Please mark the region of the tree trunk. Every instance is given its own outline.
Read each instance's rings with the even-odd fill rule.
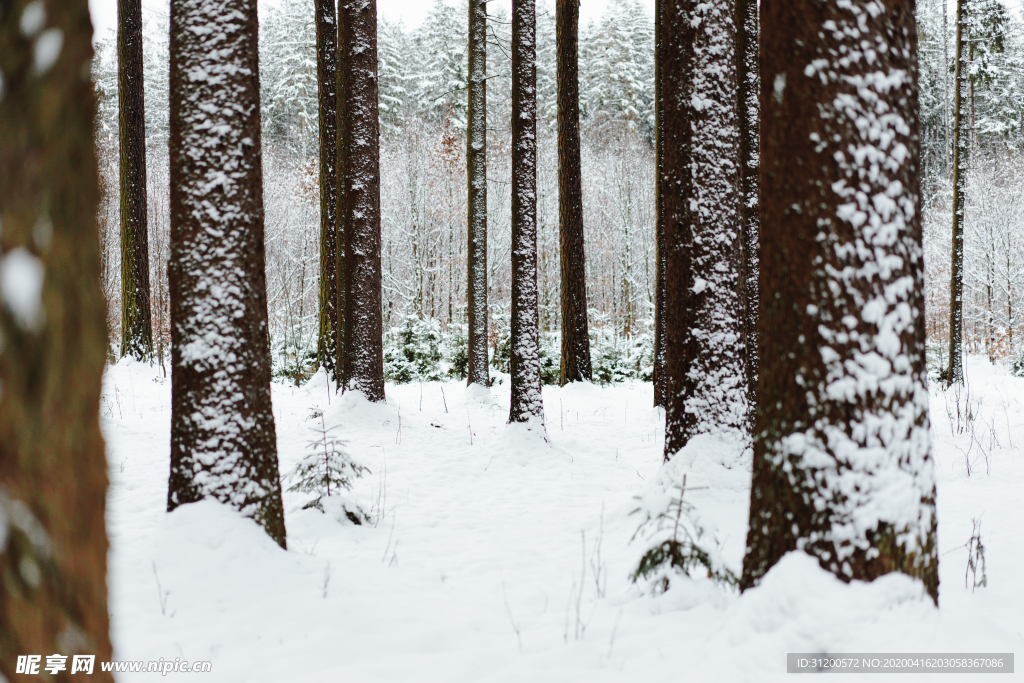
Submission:
[[[736,0],[736,40],[738,96],[740,195],[741,246],[742,254],[740,263],[741,307],[743,314],[743,324],[748,410],[748,422],[752,423],[755,404],[758,369],[758,349],[757,326],[760,294],[758,288],[759,242],[758,207],[759,139],[760,122],[758,52],[758,0]]]
[[[337,275],[336,266],[337,229],[336,218],[337,194],[337,97],[336,93],[337,45],[338,36],[336,23],[335,0],[316,0],[317,62],[317,74],[319,97],[320,246],[318,362],[336,382],[337,310]]]
[[[349,212],[347,203],[348,199],[345,177],[348,169],[349,139],[347,133],[349,122],[347,102],[348,98],[346,82],[352,40],[351,31],[352,20],[348,0],[339,0],[337,8],[338,36],[337,40],[336,97],[337,118],[336,137],[337,152],[336,161],[336,216],[335,271],[336,289],[336,354],[335,363],[338,388],[343,391],[348,388],[349,366],[349,355],[346,317],[348,313],[347,243]]]
[[[339,43],[339,54],[345,51],[338,68],[344,68],[344,126],[342,146],[346,148],[343,180],[345,217],[343,237],[345,320],[344,339],[346,367],[344,377],[347,388],[363,392],[367,399],[374,402],[384,401],[380,196],[378,97],[377,70],[377,23],[376,0],[349,0],[338,7],[348,42]]]
[[[141,0],[118,0],[118,81],[120,172],[120,211],[122,308],[121,353],[142,360],[152,357],[152,337],[148,235],[143,51]]]
[[[467,384],[489,385],[488,350],[487,259],[487,159],[486,136],[486,0],[469,0],[469,57],[467,133],[468,235],[467,269],[468,359]]]
[[[697,434],[718,434],[732,438],[746,439],[746,381],[743,338],[744,318],[741,306],[742,225],[740,206],[740,155],[734,15],[731,0],[713,0],[699,4],[677,3],[663,5],[662,27],[665,50],[661,71],[665,112],[665,169],[674,191],[666,196],[667,288],[667,375],[665,459],[669,460]]]
[[[578,46],[579,0],[556,0],[557,103],[559,171],[559,224],[561,280],[561,355],[560,384],[592,379],[586,287],[579,121]]]
[[[172,331],[172,432],[168,509],[210,497],[230,505],[260,524],[282,547],[286,545],[275,430],[270,391],[271,370],[266,293],[257,13],[257,0],[172,0],[170,32],[170,103],[171,253],[169,267]]]
[[[655,241],[655,270],[653,375],[654,405],[664,407],[666,403],[667,387],[665,362],[667,337],[666,324],[666,265],[667,253],[665,217],[665,203],[671,190],[664,166],[665,151],[664,142],[664,125],[665,109],[664,104],[663,65],[665,57],[664,6],[668,0],[654,0],[654,79],[655,101],[655,146],[656,194],[655,217],[656,222]]]
[[[870,580],[895,570],[921,579],[934,600],[938,588],[934,472],[930,451],[925,352],[922,231],[920,218],[917,38],[913,0],[856,0],[847,6],[808,0],[761,0],[762,131],[760,291],[776,293],[761,302],[759,398],[754,431],[754,464],[743,588],[753,587],[786,552],[802,548],[842,580]],[[875,47],[873,60],[848,57],[859,54],[864,41]]]
[[[953,188],[950,303],[949,348],[946,385],[963,384],[963,287],[964,245],[963,241],[966,186],[970,144],[965,114],[966,84],[969,79],[966,56],[968,41],[964,0],[957,0],[956,13],[956,27],[953,131]]]
[[[107,604],[107,540],[104,516],[107,487],[107,462],[98,420],[102,373],[107,349],[106,306],[100,287],[99,233],[96,218],[99,195],[94,140],[96,101],[88,72],[93,54],[88,0],[48,1],[45,13],[32,14],[27,0],[5,2],[0,30],[3,77],[0,118],[0,387],[0,574],[0,679],[23,680],[15,671],[19,654],[91,654],[101,661],[111,658]],[[113,681],[96,666],[97,681]],[[61,45],[48,57],[40,47]]]
[[[512,27],[512,212],[511,354],[510,358],[511,392],[510,423],[529,423],[531,430],[544,431],[539,358],[539,330],[538,323],[536,183],[536,0],[513,0]]]

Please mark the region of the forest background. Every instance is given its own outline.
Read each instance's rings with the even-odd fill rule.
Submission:
[[[436,0],[416,29],[382,18],[378,25],[381,144],[382,265],[384,285],[385,371],[390,381],[434,380],[446,375],[464,377],[466,364],[466,6]],[[654,230],[654,23],[645,3],[634,0],[609,0],[600,19],[581,26],[579,68],[586,269],[595,382],[650,378],[653,370]],[[971,155],[965,215],[964,351],[984,354],[1024,375],[1024,125],[1024,25],[1017,12],[996,0],[971,2],[969,117]],[[300,382],[316,370],[319,255],[319,175],[315,28],[312,0],[281,0],[261,17],[260,36],[268,303],[275,375]],[[938,374],[948,342],[952,187],[951,140],[955,22],[942,0],[921,0],[918,9],[926,309],[930,369]],[[510,20],[500,7],[489,16],[488,85],[488,293],[492,366],[499,372],[508,371],[510,266]],[[556,384],[559,365],[559,286],[554,7],[543,1],[538,4],[537,39],[538,157],[538,270],[542,379]],[[168,17],[148,8],[144,17],[144,38],[150,258],[154,337],[159,362],[165,365],[170,334],[167,259],[169,250],[168,93]],[[99,213],[103,290],[107,299],[110,340],[121,339],[116,40],[112,34],[98,38],[94,77],[100,100],[97,134],[102,196]]]

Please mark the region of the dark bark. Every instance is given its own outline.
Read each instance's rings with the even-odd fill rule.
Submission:
[[[664,407],[666,403],[666,389],[665,350],[667,340],[666,321],[666,263],[667,251],[665,221],[665,203],[667,195],[670,191],[669,180],[664,171],[664,121],[663,76],[664,46],[663,5],[668,0],[654,0],[654,42],[655,142],[656,192],[655,217],[656,221],[655,240],[655,269],[653,377],[654,405]]]
[[[740,207],[740,171],[734,5],[730,0],[711,0],[700,3],[664,3],[662,14],[665,61],[661,68],[665,114],[665,172],[673,189],[666,199],[666,326],[667,332],[666,363],[667,380],[665,458],[670,459],[697,434],[712,434],[727,438],[746,439],[746,386],[741,299],[742,230]]]
[[[970,138],[966,114],[967,85],[969,81],[967,52],[968,38],[967,17],[964,5],[966,0],[957,0],[956,11],[956,28],[953,130],[953,200],[952,225],[950,303],[948,362],[945,379],[947,385],[964,383],[963,362],[963,280],[964,258],[964,222],[966,191],[966,179],[969,163]]]
[[[336,217],[337,195],[337,98],[336,94],[337,46],[337,27],[335,0],[316,0],[317,72],[319,99],[320,247],[318,362],[336,382],[337,312],[337,273],[336,266],[337,230]]]
[[[760,357],[750,518],[741,586],[752,587],[787,552],[802,548],[842,580],[870,580],[895,570],[921,579],[934,600],[938,588],[934,472],[930,451],[925,356],[916,29],[913,0],[855,1],[845,7],[811,0],[762,0],[760,45],[762,133],[760,177],[761,291],[774,294],[761,300]],[[860,50],[865,44],[876,46],[869,61]]]
[[[489,385],[488,356],[487,254],[487,192],[486,105],[486,0],[469,0],[469,58],[467,133],[468,235],[467,268],[467,309],[469,333],[468,346],[468,373],[467,384]]]
[[[743,312],[743,329],[749,420],[753,421],[758,370],[758,355],[757,326],[759,301],[758,278],[759,250],[758,217],[759,130],[760,122],[758,57],[758,0],[736,0],[736,36],[740,179],[741,262],[740,282],[741,308]]]
[[[337,110],[336,125],[336,239],[335,243],[336,317],[335,365],[339,391],[344,391],[348,385],[349,367],[348,362],[349,356],[346,318],[347,314],[348,288],[346,252],[349,216],[345,176],[347,169],[349,151],[347,94],[346,81],[351,45],[351,14],[347,0],[338,0],[337,25],[336,106]]]
[[[692,141],[693,133],[689,120],[690,111],[685,99],[692,87],[693,31],[690,20],[690,3],[685,0],[656,0],[660,6],[660,35],[656,43],[658,83],[657,94],[662,115],[657,151],[661,151],[657,210],[663,222],[663,249],[658,252],[658,260],[664,260],[665,289],[661,305],[663,322],[662,376],[656,377],[655,388],[657,397],[657,379],[662,381],[662,401],[666,408],[665,458],[677,451],[693,428],[694,424],[684,422],[687,417],[684,409],[671,420],[668,415],[672,395],[682,395],[681,381],[688,369],[688,359],[694,355],[693,338],[687,334],[685,312],[681,301],[669,308],[666,303],[669,296],[676,297],[692,289],[692,275],[691,252],[688,248],[689,229],[693,221],[686,189],[691,186]],[[658,350],[656,339],[656,372]]]
[[[170,31],[170,115],[171,241],[169,267],[172,349],[172,433],[168,509],[210,497],[232,506],[261,525],[284,548],[286,543],[274,420],[270,392],[271,369],[267,314],[262,183],[257,10],[256,0],[172,0]]]
[[[141,0],[118,0],[118,74],[120,185],[120,215],[122,308],[121,353],[142,360],[152,356],[152,337],[148,235],[143,52]]]
[[[578,43],[579,0],[556,0],[556,46],[558,99],[559,209],[560,256],[561,276],[561,354],[560,385],[576,381],[590,381],[592,376],[587,310],[579,122]]]
[[[99,245],[96,215],[99,193],[93,135],[97,101],[87,75],[93,55],[88,0],[50,1],[41,24],[23,21],[28,0],[10,0],[0,8],[0,70],[3,80],[0,108],[0,273],[8,284],[13,276],[23,287],[22,298],[0,290],[0,496],[0,653],[0,679],[31,680],[15,673],[18,655],[62,653],[69,656],[92,653],[99,660],[111,659],[107,603],[107,541],[104,513],[107,485],[107,462],[98,420],[102,374],[107,348],[106,305],[99,287]],[[42,60],[33,48],[59,37],[63,40],[54,61]],[[95,667],[95,679],[110,682],[112,677]],[[66,672],[50,680],[71,681]]]
[[[512,216],[511,350],[510,361],[511,387],[510,423],[527,423],[542,433],[544,429],[539,360],[539,320],[538,316],[536,187],[537,179],[536,154],[536,11],[535,0],[513,0],[512,19]]]
[[[344,185],[343,200],[338,206],[345,211],[342,258],[344,280],[338,280],[344,291],[344,379],[346,388],[363,392],[368,400],[379,403],[384,400],[380,198],[378,96],[377,71],[377,16],[375,0],[350,0],[339,5],[339,20],[348,41],[339,41],[340,69],[345,69],[341,79],[344,89],[344,130],[340,131],[345,149],[345,169],[340,178]]]

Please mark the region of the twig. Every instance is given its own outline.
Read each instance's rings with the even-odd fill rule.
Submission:
[[[398,428],[396,434],[396,445],[400,445],[401,441],[401,437],[402,425],[401,420],[400,403],[398,406]]]
[[[443,388],[443,382],[440,386],[441,391],[444,404],[445,412],[447,415],[448,411],[445,395]]]
[[[610,638],[609,644],[608,657],[610,659],[612,655],[612,649],[614,644],[622,614],[622,609],[620,606],[617,616]]]
[[[394,530],[396,518],[396,515],[393,514],[393,521],[388,540],[384,553],[382,557],[382,565],[387,557],[388,552],[391,548],[391,542]],[[396,547],[397,549],[397,542]]]
[[[505,607],[514,631],[517,637],[518,645],[520,653],[522,653],[522,649],[521,632],[519,624],[514,620],[508,601],[504,582],[503,580],[502,585],[503,596]]]
[[[153,572],[156,580],[158,591],[158,597],[162,615],[166,616],[166,609],[167,599],[170,595],[170,591],[164,592],[160,583],[155,562],[156,561],[151,561]]]
[[[322,588],[323,593],[322,594],[323,598],[326,598],[328,593],[328,587],[331,576],[331,565],[328,560],[324,572],[324,578]]]

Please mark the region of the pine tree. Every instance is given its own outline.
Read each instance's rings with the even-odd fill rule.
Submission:
[[[318,362],[337,383],[335,367],[338,323],[337,314],[337,281],[336,258],[337,236],[336,218],[337,196],[337,96],[336,92],[337,46],[337,27],[335,0],[316,0],[317,68],[319,99],[320,245]]]
[[[512,343],[510,363],[511,389],[510,423],[525,423],[543,433],[543,406],[540,381],[537,270],[537,232],[536,209],[537,188],[536,143],[536,11],[535,0],[513,0],[512,24],[512,268],[511,323]]]
[[[843,5],[812,0],[764,0],[761,4],[762,130],[760,186],[761,238],[760,290],[775,293],[761,301],[760,357],[750,517],[742,586],[753,587],[786,552],[799,549],[816,556],[822,567],[843,580],[870,580],[894,570],[920,578],[934,600],[938,589],[934,472],[930,449],[925,353],[915,14],[912,0],[857,0]]]
[[[130,355],[140,360],[150,358],[153,349],[151,316],[146,169],[146,137],[141,0],[118,0],[118,78],[120,161],[121,278],[122,296],[121,355]]]
[[[578,42],[579,0],[556,0],[556,23],[558,99],[559,217],[561,281],[561,357],[560,384],[591,379],[590,343],[588,330],[579,125]]]
[[[663,7],[664,61],[661,65],[665,113],[665,173],[673,190],[666,199],[666,368],[667,376],[665,460],[669,459],[698,434],[721,434],[744,438],[746,415],[746,383],[740,302],[740,271],[742,250],[739,183],[739,139],[735,32],[731,1],[715,0],[691,6],[667,4]]]
[[[267,313],[262,184],[259,73],[256,0],[172,0],[170,55],[171,121],[170,154],[171,184],[171,253],[169,266],[173,366],[171,461],[167,509],[211,497],[230,505],[259,523],[283,548],[286,543],[270,385],[271,370]]]
[[[344,148],[344,170],[339,176],[342,198],[337,207],[345,212],[344,220],[340,221],[339,238],[343,243],[337,258],[345,263],[339,269],[339,291],[344,290],[343,330],[344,362],[342,377],[347,388],[363,392],[369,401],[379,402],[384,400],[380,198],[379,137],[376,39],[377,31],[376,0],[345,0],[339,6],[339,70],[343,70],[338,79],[343,85],[343,106],[339,103],[339,112],[344,118],[344,123],[339,123],[339,149]]]
[[[969,80],[968,63],[969,37],[965,7],[968,0],[957,0],[956,11],[956,36],[954,66],[954,98],[952,139],[953,153],[953,189],[950,301],[949,342],[948,364],[945,377],[947,385],[963,384],[963,292],[964,246],[963,240],[967,174],[969,166],[970,135],[967,105]]]
[[[0,679],[23,680],[14,670],[18,655],[37,653],[94,654],[100,660],[111,659],[107,589],[107,540],[104,516],[107,487],[107,462],[98,420],[102,373],[107,349],[106,306],[100,287],[97,212],[99,195],[94,144],[96,99],[88,74],[93,52],[88,0],[33,2],[15,0],[4,3],[0,34],[0,200],[0,446],[0,588]],[[113,678],[96,667],[96,679],[108,682]]]
[[[487,251],[487,154],[486,141],[487,99],[486,95],[487,25],[486,0],[468,0],[469,16],[467,142],[467,176],[468,194],[467,227],[468,238],[467,263],[468,371],[467,384],[489,385],[488,360]]]
[[[465,26],[459,19],[457,8],[439,0],[434,0],[433,6],[415,35],[422,49],[423,62],[418,70],[421,76],[420,93],[418,108],[434,122],[441,123],[450,114],[461,127],[466,123],[467,101],[463,95],[468,86],[468,47],[465,38]]]

